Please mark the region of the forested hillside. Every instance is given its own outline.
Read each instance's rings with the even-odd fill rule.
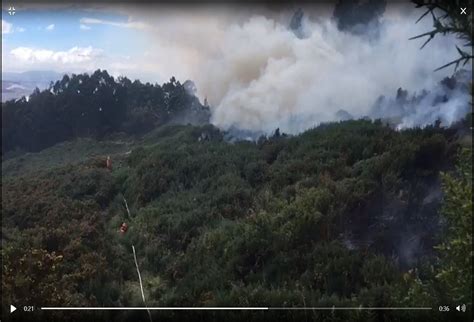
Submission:
[[[442,303],[472,300],[470,288],[457,274],[469,275],[470,264],[461,256],[468,246],[456,241],[472,238],[468,223],[472,217],[470,169],[471,150],[460,148],[457,129],[434,126],[397,131],[380,121],[353,120],[321,125],[294,137],[278,133],[253,141],[228,141],[225,133],[211,125],[164,125],[123,147],[106,151],[99,143],[89,142],[93,156],[73,162],[51,161],[54,157],[69,153],[71,144],[62,144],[23,159],[34,161],[33,171],[13,171],[21,157],[9,159],[7,175],[2,177],[3,303],[24,303],[47,306],[143,306],[131,245],[135,245],[148,306],[262,306],[279,307],[344,306],[384,307],[397,306],[437,307]],[[386,312],[360,310],[331,312],[319,311],[265,312],[266,317],[299,321],[328,318],[332,320],[379,321]],[[446,317],[432,311],[397,311],[389,313],[393,321],[417,317],[443,321]],[[145,320],[146,311],[107,312],[100,316],[119,321]],[[227,319],[238,318],[260,319],[260,313],[233,312],[225,315]],[[152,318],[157,321],[165,317],[184,318],[184,313],[155,311]],[[218,313],[202,313],[193,317],[223,319]],[[40,313],[43,317],[60,318],[62,313]],[[123,221],[130,227],[124,235],[118,231]],[[112,169],[106,169],[105,157],[111,155]],[[459,250],[455,255],[445,250],[456,246]],[[55,97],[43,92],[38,97]],[[442,208],[443,195],[447,202]]]
[[[62,79],[50,85],[49,89],[41,91],[36,89],[30,96],[2,103],[2,155],[14,149],[22,151],[36,152],[60,142],[82,137],[100,139],[111,133],[124,132],[130,135],[140,135],[158,126],[171,122],[198,124],[208,123],[210,115],[208,107],[202,106],[194,94],[194,85],[190,80],[182,84],[173,78],[162,86],[148,83],[144,84],[137,80],[133,82],[125,77],[114,78],[105,71],[97,70],[92,74],[64,75]]]

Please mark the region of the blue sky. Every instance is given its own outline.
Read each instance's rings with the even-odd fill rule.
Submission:
[[[102,13],[91,11],[58,10],[54,11],[35,11],[29,10],[10,16],[3,14],[4,19],[8,22],[20,28],[24,28],[25,31],[12,34],[7,40],[9,45],[13,46],[23,46],[46,47],[53,50],[63,50],[68,49],[73,46],[79,46],[100,45],[109,52],[120,51],[126,54],[131,54],[136,51],[133,46],[123,46],[118,42],[107,41],[107,36],[119,32],[115,26],[96,24],[94,25],[81,23],[81,19],[90,18],[121,23],[127,22],[127,17],[122,15]],[[120,36],[125,38],[129,41],[137,37],[137,31],[128,29],[121,29]],[[53,30],[46,30],[47,26],[55,25]]]
[[[2,7],[2,62],[4,71],[22,72],[28,70],[54,70],[60,72],[74,72],[89,71],[96,68],[115,68],[117,74],[128,74],[123,70],[132,69],[133,61],[140,60],[140,56],[146,52],[146,40],[143,23],[131,21],[127,15],[116,12],[109,12],[102,10],[88,10],[73,8],[51,9],[17,9],[15,15],[10,16],[6,7]]]
[[[79,6],[65,5],[30,5],[26,7],[17,7],[15,16],[8,15],[8,6],[4,4],[2,8],[2,72],[19,72],[35,70],[50,70],[62,73],[73,73],[92,72],[97,69],[105,69],[113,76],[123,75],[133,79],[161,83],[167,81],[173,76],[180,80],[195,79],[207,61],[218,49],[219,40],[223,38],[223,28],[234,12],[226,11],[217,16],[214,10],[209,11],[205,6],[199,9],[183,10],[188,7],[128,5],[124,4]]]

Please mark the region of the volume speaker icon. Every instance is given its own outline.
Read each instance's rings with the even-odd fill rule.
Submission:
[[[466,305],[464,304],[460,305],[459,304],[456,308],[457,311],[460,311],[465,312],[466,310]]]

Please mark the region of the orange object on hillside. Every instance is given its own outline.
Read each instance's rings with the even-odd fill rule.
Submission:
[[[122,223],[121,228],[120,226],[120,231],[123,235],[124,234],[126,233],[128,229],[128,225],[126,223]]]
[[[107,169],[112,170],[112,162],[110,156],[107,156],[106,165]]]

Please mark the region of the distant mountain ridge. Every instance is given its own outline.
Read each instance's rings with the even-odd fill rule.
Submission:
[[[65,73],[61,73],[53,71],[43,71],[37,70],[39,71],[13,72],[2,72],[2,101],[6,101],[12,99],[17,99],[23,96],[27,96],[32,93],[35,88],[37,87],[42,90],[47,88],[51,82],[54,82],[62,78]]]

